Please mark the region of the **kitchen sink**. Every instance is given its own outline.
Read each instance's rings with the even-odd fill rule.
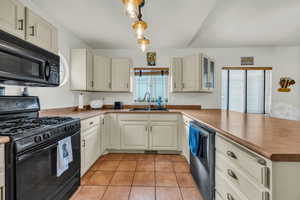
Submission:
[[[163,111],[167,112],[170,111],[166,108],[133,108],[129,110],[132,111]]]

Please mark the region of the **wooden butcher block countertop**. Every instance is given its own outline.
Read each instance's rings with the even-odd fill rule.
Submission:
[[[217,109],[184,109],[186,110],[178,109],[173,109],[169,112],[155,111],[140,111],[132,112],[127,109],[119,110],[105,109],[101,110],[79,111],[61,111],[57,110],[41,112],[41,116],[70,116],[85,119],[102,114],[109,113],[158,113],[162,114],[175,113],[180,113],[213,129],[224,136],[273,161],[300,162],[300,122],[269,117],[261,114],[247,114]]]

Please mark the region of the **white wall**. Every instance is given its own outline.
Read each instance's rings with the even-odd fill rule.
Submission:
[[[30,95],[40,96],[41,108],[43,109],[65,107],[77,106],[78,102],[78,93],[70,91],[69,81],[64,86],[55,88],[29,88]],[[58,28],[59,47],[59,51],[66,59],[70,65],[70,49],[75,48],[89,48],[84,42],[79,39],[57,22],[51,19],[46,13],[49,12],[40,9],[30,2],[30,0],[23,0],[22,3],[54,25]],[[7,86],[6,93],[8,95],[16,95],[20,94],[21,87],[13,87]],[[86,103],[88,103],[88,98],[86,98]]]
[[[270,47],[266,48],[217,48],[195,49],[162,49],[157,51],[157,67],[170,67],[170,60],[172,57],[188,55],[194,53],[202,52],[208,55],[216,58],[216,88],[215,92],[211,94],[197,93],[170,93],[170,104],[192,104],[201,105],[205,108],[221,108],[221,68],[224,66],[240,66],[240,56],[255,56],[255,66],[269,66],[273,67],[272,92],[272,106],[271,110],[274,115],[281,115],[283,110],[290,107],[293,113],[294,114],[284,113],[285,116],[291,119],[300,119],[297,109],[300,109],[299,99],[300,97],[299,88],[300,70],[300,47]],[[141,67],[146,66],[146,55],[138,49],[134,50],[103,50],[99,49],[94,51],[95,54],[104,55],[112,57],[131,57],[133,60],[133,67]],[[121,100],[128,104],[133,102],[133,94],[94,93],[90,95],[92,99],[105,97],[105,103],[111,103],[117,100]],[[289,76],[296,79],[296,85],[291,93],[277,93],[278,83],[281,76]],[[281,112],[275,112],[277,108]]]

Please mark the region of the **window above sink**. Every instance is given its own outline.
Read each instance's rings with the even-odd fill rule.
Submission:
[[[157,101],[159,97],[161,97],[163,103],[167,103],[168,101],[168,97],[169,93],[168,89],[169,77],[169,68],[134,68],[134,88],[133,86],[134,94],[134,101],[139,103],[139,102],[143,103],[144,102],[155,102]],[[151,96],[150,98],[149,100],[149,96]]]

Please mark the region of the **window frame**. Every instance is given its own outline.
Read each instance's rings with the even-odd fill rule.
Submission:
[[[226,102],[226,110],[230,111],[230,71],[235,70],[244,71],[245,79],[245,88],[244,97],[245,101],[244,106],[244,113],[248,113],[248,71],[252,70],[259,71],[257,70],[262,70],[263,72],[263,113],[261,114],[267,114],[266,109],[266,103],[267,97],[266,93],[267,79],[267,71],[272,71],[272,67],[223,67],[222,70],[227,70],[227,78],[226,97],[227,97]]]
[[[148,67],[139,67],[133,69],[133,99],[134,103],[147,103],[147,101],[138,101],[138,99],[136,95],[136,90],[138,89],[137,84],[137,82],[136,77],[139,76],[135,74],[139,71],[147,70],[146,71],[150,70],[155,71],[163,71],[167,72],[167,75],[164,76],[167,76],[163,78],[166,79],[162,82],[164,82],[164,93],[165,93],[163,101],[164,103],[168,103],[170,98],[170,90],[169,86],[170,78],[170,72],[169,68],[165,67],[150,68]],[[144,76],[149,76],[150,78],[149,82],[150,86],[151,87],[155,81],[153,77],[154,74],[159,72],[145,72],[144,72],[145,74],[150,73],[150,74],[151,75],[146,75]],[[153,94],[152,89],[153,91],[153,88],[150,88],[150,93]],[[151,100],[151,103],[156,102]],[[153,75],[152,76],[151,73],[153,73]]]

